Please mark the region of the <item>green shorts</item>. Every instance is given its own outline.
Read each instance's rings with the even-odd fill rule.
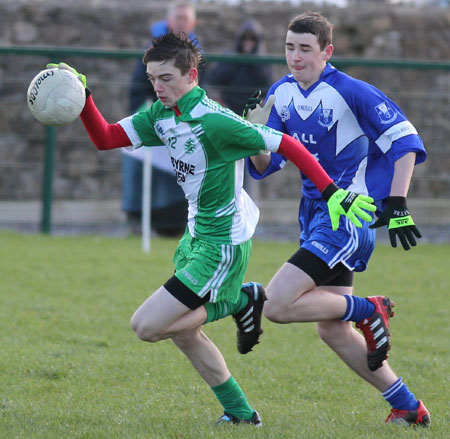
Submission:
[[[185,285],[203,299],[209,293],[209,301],[214,303],[224,301],[237,302],[243,280],[249,261],[252,244],[251,239],[239,245],[218,244],[192,237],[187,231],[181,239],[173,257],[173,261],[175,265],[175,276]]]

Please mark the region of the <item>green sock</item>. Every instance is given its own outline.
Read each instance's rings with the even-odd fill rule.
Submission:
[[[207,317],[205,323],[209,323],[220,319],[225,317],[229,315],[235,314],[244,308],[247,304],[249,299],[247,294],[241,293],[238,298],[237,303],[223,302],[216,303],[206,302],[204,305],[207,312]]]
[[[242,390],[239,385],[231,375],[230,378],[223,384],[213,387],[212,388],[217,398],[224,408],[225,412],[240,419],[249,420],[252,418],[254,411],[250,406]]]

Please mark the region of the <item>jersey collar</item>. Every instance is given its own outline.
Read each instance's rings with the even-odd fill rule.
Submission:
[[[336,70],[336,69],[332,64],[328,63],[327,63],[320,77],[320,81],[321,80],[326,76],[327,76],[331,73],[335,72]]]
[[[329,63],[327,63],[318,80],[313,84],[305,90],[301,88],[298,82],[297,81],[297,86],[302,95],[307,98],[325,79],[328,75],[335,72],[337,70]]]
[[[190,112],[206,94],[205,90],[196,85],[195,87],[183,96],[177,101],[176,105],[173,109],[177,117],[182,117],[180,116],[188,115]]]

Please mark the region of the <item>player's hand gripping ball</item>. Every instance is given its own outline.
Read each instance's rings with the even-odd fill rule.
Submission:
[[[44,125],[56,126],[60,126],[68,124],[76,120],[84,108],[86,97],[85,86],[76,74],[68,70],[59,68],[49,68],[42,71],[34,77],[29,86],[27,93],[27,101],[29,109],[35,118]]]

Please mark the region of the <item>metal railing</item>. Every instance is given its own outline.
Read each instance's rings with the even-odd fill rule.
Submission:
[[[4,54],[13,55],[29,55],[51,57],[58,56],[62,57],[67,56],[75,56],[105,58],[125,59],[140,58],[143,54],[143,50],[117,49],[85,48],[42,46],[24,46],[17,45],[13,46],[0,46],[0,55]],[[333,55],[332,62],[337,68],[358,67],[384,67],[404,69],[437,70],[450,70],[450,61],[413,60],[409,59],[377,59],[337,57]],[[286,61],[284,56],[270,55],[245,55],[205,53],[204,57],[209,62],[257,63],[266,64],[284,64]]]

